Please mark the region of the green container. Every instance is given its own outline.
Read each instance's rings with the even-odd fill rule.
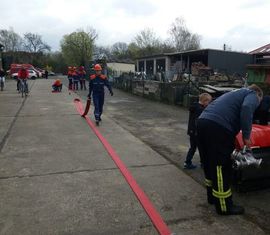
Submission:
[[[264,83],[266,79],[266,70],[264,69],[248,69],[248,84],[257,83]]]

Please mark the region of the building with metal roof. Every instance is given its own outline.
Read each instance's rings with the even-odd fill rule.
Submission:
[[[237,52],[212,49],[200,49],[198,50],[194,50],[181,52],[169,53],[165,53],[156,55],[141,57],[136,60],[137,71],[140,72],[144,71],[149,75],[153,74],[154,75],[158,72],[171,73],[171,75],[178,73],[191,73],[191,66],[193,62],[201,62],[206,66],[211,67],[214,71],[218,72],[222,72],[228,74],[236,74],[234,73],[242,74],[246,74],[246,65],[253,63],[253,55],[248,53]]]
[[[265,45],[254,50],[248,53],[254,56],[254,63],[257,64],[270,64],[270,44],[266,44],[268,45]]]
[[[248,83],[252,83],[265,84],[269,85],[270,83],[270,44],[267,44],[252,51],[248,53],[254,56],[254,62],[253,64],[249,64],[247,65],[248,77]]]

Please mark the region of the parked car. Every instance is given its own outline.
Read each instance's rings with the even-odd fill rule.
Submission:
[[[43,78],[45,78],[45,71],[46,70],[42,69],[35,67],[35,69],[39,71],[39,76]]]
[[[35,71],[31,69],[28,70],[29,74],[29,78],[32,79],[37,79],[35,78],[39,77],[36,71]]]
[[[28,79],[29,77],[29,79],[33,79],[33,80],[37,78],[38,76],[38,75],[34,70],[30,69],[28,69],[29,75]],[[16,72],[11,74],[11,78],[16,79],[18,78],[18,71]]]
[[[21,69],[19,68],[14,68],[11,70],[9,70],[10,77],[16,79],[18,78],[18,71]]]
[[[13,72],[10,76],[12,77],[10,78],[17,79],[18,77],[18,72],[14,73]]]
[[[28,64],[11,64],[10,69],[10,73],[9,73],[12,78],[13,76],[13,78],[17,76],[16,73],[18,73],[18,70],[23,67],[29,70],[30,71],[31,69],[31,76],[29,77],[34,79],[35,76],[35,78],[42,77],[42,71],[41,71],[33,66],[34,65]]]
[[[40,69],[35,68],[31,68],[35,73],[36,71],[37,77],[41,78],[42,76],[42,71],[38,70]]]
[[[10,69],[10,74],[12,77],[12,74],[17,73],[19,69],[23,67],[27,69],[32,69],[34,66],[30,64],[11,64]]]

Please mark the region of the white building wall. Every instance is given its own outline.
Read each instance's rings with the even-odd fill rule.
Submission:
[[[107,63],[107,67],[116,72],[115,76],[119,76],[122,72],[133,72],[134,74],[135,70],[135,64],[119,63],[114,62],[110,63]]]

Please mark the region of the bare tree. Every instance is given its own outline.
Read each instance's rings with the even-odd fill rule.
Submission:
[[[111,48],[112,55],[118,59],[126,59],[128,56],[128,44],[124,42],[117,42],[113,44]]]
[[[0,42],[4,47],[4,51],[10,51],[12,52],[20,50],[22,46],[22,39],[18,34],[14,32],[12,28],[8,29],[10,30],[0,30]]]
[[[182,18],[176,18],[174,23],[172,23],[170,30],[169,28],[169,33],[171,37],[172,42],[177,51],[182,51],[198,49],[200,48],[200,43],[201,37],[197,34],[192,34],[188,29],[185,24],[185,20]]]
[[[42,36],[37,34],[30,33],[26,33],[25,35],[24,33],[24,46],[27,51],[36,53],[39,52],[50,51],[50,46],[46,44],[46,43],[42,41]]]
[[[140,33],[135,36],[135,42],[139,48],[154,48],[159,46],[160,45],[160,41],[157,37],[153,30],[148,28],[145,29],[140,32]]]
[[[93,59],[98,59],[100,57],[106,57],[106,59],[111,60],[109,59],[113,59],[112,52],[111,53],[111,48],[108,46],[100,46],[94,45],[93,51],[93,55],[95,58]]]
[[[95,28],[91,27],[92,26],[87,26],[86,31],[85,31],[93,43],[94,43],[94,41],[98,38],[98,34]],[[78,31],[84,31],[83,29],[79,29]]]
[[[162,42],[156,35],[152,29],[147,28],[143,30],[138,34],[136,35],[133,42],[129,47],[132,45],[132,49],[136,51],[137,50],[136,54],[140,56],[143,56],[157,54],[162,52]]]

